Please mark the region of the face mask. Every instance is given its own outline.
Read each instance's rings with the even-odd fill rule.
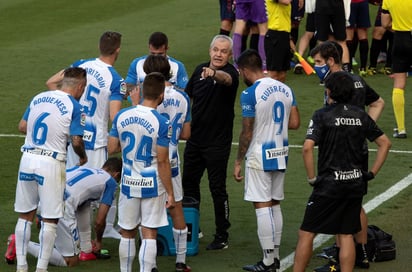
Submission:
[[[330,69],[328,65],[326,63],[322,65],[316,65],[315,64],[314,69],[316,73],[322,82],[324,80],[329,73]]]

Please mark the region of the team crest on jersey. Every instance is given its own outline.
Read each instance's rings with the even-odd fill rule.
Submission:
[[[80,123],[83,127],[84,126],[86,125],[86,114],[85,113],[81,113]]]
[[[123,81],[120,85],[120,93],[123,95],[125,95],[127,90],[127,84],[124,82]]]

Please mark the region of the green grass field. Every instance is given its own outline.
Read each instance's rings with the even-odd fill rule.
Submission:
[[[207,0],[203,1],[175,0],[142,1],[76,0],[69,2],[58,1],[2,0],[0,4],[0,50],[0,114],[2,122],[0,129],[0,216],[1,220],[0,235],[0,249],[5,251],[7,236],[13,232],[17,216],[13,210],[15,186],[20,155],[20,147],[25,139],[18,136],[17,125],[27,104],[34,95],[45,89],[45,82],[51,75],[80,58],[90,58],[98,55],[97,46],[99,36],[106,30],[114,30],[123,33],[121,54],[115,66],[124,77],[132,59],[147,53],[147,40],[152,31],[163,31],[169,36],[170,46],[169,54],[185,63],[189,75],[198,63],[208,60],[208,47],[211,39],[219,30],[219,7],[217,1]],[[200,242],[199,255],[187,258],[187,263],[192,266],[193,271],[240,271],[243,265],[256,262],[262,257],[256,233],[256,218],[251,204],[243,201],[243,184],[236,183],[232,177],[233,160],[238,148],[234,144],[228,170],[228,188],[230,200],[232,226],[230,230],[229,249],[211,252],[204,249],[213,238],[214,230],[211,198],[207,188],[207,178],[202,181],[203,199],[201,210],[200,224],[205,236]],[[285,188],[286,198],[282,205],[284,224],[281,251],[281,259],[293,253],[297,240],[297,233],[311,188],[306,183],[306,177],[301,156],[300,146],[303,142],[308,122],[314,110],[322,106],[323,90],[316,76],[295,75],[289,72],[287,82],[295,91],[301,116],[301,128],[290,133],[291,150]],[[379,206],[369,214],[369,223],[377,225],[394,235],[398,250],[397,260],[383,263],[372,263],[370,271],[408,271],[410,266],[412,221],[410,217],[412,209],[410,205],[412,190],[409,186],[399,194]],[[412,143],[410,138],[404,140],[393,139],[393,147],[386,163],[376,179],[371,182],[368,194],[365,198],[365,203],[383,192],[411,173]],[[386,108],[378,124],[390,136],[394,125],[391,101],[392,80],[382,74],[366,79],[369,84],[377,90],[386,102]],[[107,239],[103,242],[112,254],[111,260],[86,262],[72,268],[49,267],[49,272],[60,271],[119,271],[118,240]],[[174,271],[174,257],[158,257],[159,271]],[[412,130],[410,101],[412,101],[411,86],[407,86],[406,95],[406,114],[407,128]],[[233,141],[237,143],[240,127],[240,108],[237,104]],[[0,272],[15,271],[15,266],[0,263]],[[308,270],[325,262],[313,258]],[[34,271],[36,260],[29,256],[30,271]],[[32,240],[37,240],[37,232],[33,227]],[[376,15],[376,9],[371,6],[371,19]],[[133,271],[139,270],[137,260]],[[375,154],[372,149],[370,158]]]

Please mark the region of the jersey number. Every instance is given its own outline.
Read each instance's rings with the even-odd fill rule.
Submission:
[[[277,101],[276,101],[273,107],[273,119],[276,125],[277,124],[279,127],[280,128],[276,131],[276,135],[278,135],[282,134],[283,128],[283,123],[285,111],[283,102]]]
[[[88,169],[81,169],[77,172],[80,172],[74,176],[69,180],[65,183],[69,186],[72,186],[84,178],[93,174],[93,171],[92,171]]]
[[[88,85],[85,96],[85,100],[88,104],[88,106],[85,105],[84,108],[84,112],[89,116],[94,116],[97,106],[97,100],[95,96],[93,96],[93,94],[97,94],[97,96],[100,92],[100,90],[94,86],[92,85]]]
[[[48,127],[44,120],[46,118],[51,114],[49,113],[43,113],[35,120],[32,134],[33,142],[38,145],[42,145],[46,142],[48,130]]]
[[[132,160],[127,159],[127,155],[136,148],[137,150],[135,154],[134,160],[140,162],[144,162],[144,167],[148,167],[151,165],[153,157],[152,157],[151,153],[153,142],[152,138],[143,135],[140,141],[136,141],[135,134],[128,132],[124,132],[121,136],[121,140],[127,142],[127,145],[123,149],[122,155],[124,160],[125,164],[132,165]]]

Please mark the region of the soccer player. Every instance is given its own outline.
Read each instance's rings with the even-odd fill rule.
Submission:
[[[121,189],[119,197],[119,225],[122,229],[119,247],[120,272],[132,272],[132,264],[136,254],[136,247],[135,238],[140,224],[142,234],[139,254],[140,272],[150,272],[156,268],[156,260],[157,248],[156,244],[157,228],[168,225],[165,208],[171,208],[175,205],[173,189],[171,179],[171,170],[169,158],[169,132],[170,123],[167,118],[156,111],[157,106],[163,102],[165,85],[165,77],[161,74],[157,72],[146,75],[143,83],[143,101],[138,105],[121,110],[114,119],[110,133],[108,145],[109,154],[121,151],[123,163]]]
[[[149,40],[149,55],[162,55],[168,58],[171,69],[171,76],[169,80],[176,89],[182,90],[186,87],[188,80],[188,76],[185,67],[183,63],[167,55],[167,51],[169,48],[168,42],[168,38],[165,33],[159,32],[155,32],[150,35]],[[131,63],[125,81],[127,84],[127,89],[130,91],[143,82],[146,74],[143,69],[143,65],[147,55],[145,55],[134,59]]]
[[[186,265],[187,238],[188,232],[184,216],[182,203],[183,197],[183,193],[180,169],[180,163],[178,147],[179,139],[186,140],[190,137],[190,123],[191,119],[190,110],[190,100],[186,93],[175,89],[172,84],[168,81],[170,76],[170,66],[167,58],[160,55],[149,55],[144,62],[143,69],[147,75],[153,72],[160,72],[165,78],[165,89],[163,102],[157,108],[158,112],[168,118],[172,127],[171,136],[169,146],[169,158],[171,166],[171,173],[175,202],[175,207],[169,210],[173,223],[173,235],[176,251],[176,272],[190,272],[191,268]]]
[[[245,188],[244,199],[253,203],[257,219],[257,233],[263,253],[263,259],[255,264],[244,266],[243,269],[249,271],[274,271],[279,268],[279,251],[283,222],[280,201],[284,199],[284,180],[288,157],[288,129],[298,129],[300,121],[297,105],[293,91],[286,85],[269,77],[265,77],[261,67],[261,58],[255,50],[245,50],[238,59],[238,66],[240,74],[248,88],[241,93],[242,122],[242,128],[239,138],[239,149],[234,165],[234,179],[239,182],[244,178],[241,172],[242,164],[245,159]]]
[[[242,37],[247,27],[247,22],[250,21],[257,24],[259,35],[258,50],[261,57],[263,61],[262,65],[264,70],[266,70],[266,64],[265,47],[264,43],[268,25],[267,24],[268,20],[266,12],[265,4],[265,0],[236,0],[235,3],[236,7],[235,14],[235,26],[233,36],[233,57],[236,65],[237,59],[241,53],[242,45]]]
[[[412,32],[412,17],[409,15],[412,8],[412,1],[402,1],[384,0],[382,6],[382,12],[381,16],[382,24],[385,28],[394,30],[392,57],[392,69],[394,81],[392,95],[392,102],[397,126],[394,130],[393,138],[404,139],[407,137],[405,122],[405,100],[404,93],[406,82],[407,73],[410,69],[412,64]]]
[[[116,113],[121,109],[123,97],[126,92],[126,85],[123,79],[117,72],[113,66],[118,58],[120,52],[121,40],[121,33],[108,31],[102,34],[100,38],[99,45],[100,54],[98,58],[86,59],[80,60],[73,63],[71,67],[83,67],[87,72],[87,85],[84,93],[80,100],[82,106],[86,115],[86,125],[83,139],[85,143],[88,160],[87,166],[100,169],[108,157],[107,150],[108,122],[113,120]],[[114,202],[107,218],[107,223],[104,237],[108,237],[120,239],[120,235],[113,227],[116,215],[116,206]],[[78,163],[78,157],[73,152],[70,144],[68,150],[67,167],[70,168],[74,166]],[[61,79],[61,72],[58,72],[47,81],[47,86],[51,89],[58,85]]]
[[[352,271],[355,264],[355,247],[353,235],[361,230],[360,214],[365,184],[376,176],[386,159],[391,143],[388,138],[377,126],[371,117],[362,109],[349,103],[355,90],[352,77],[347,73],[342,71],[331,74],[325,81],[329,106],[316,110],[310,121],[303,149],[303,158],[308,182],[314,188],[308,201],[303,221],[299,231],[299,238],[295,255],[293,272],[304,272],[312,254],[314,237],[317,233],[332,234],[337,234],[337,239],[341,247],[339,255],[341,272],[347,272]],[[365,171],[364,166],[367,159],[364,149],[366,139],[375,142],[378,148],[376,157],[370,170]],[[315,172],[314,153],[314,146],[318,146],[318,153],[317,173]]]
[[[233,27],[233,24],[235,20],[235,14],[234,9],[235,5],[234,0],[219,0],[220,10],[220,21],[221,21],[219,34],[224,35],[230,36],[231,31]]]
[[[239,82],[237,69],[229,61],[232,55],[232,39],[224,35],[216,35],[212,40],[209,49],[210,61],[202,63],[196,67],[189,81],[185,91],[191,99],[192,109],[191,135],[186,144],[184,152],[182,183],[185,196],[191,197],[200,202],[200,184],[204,171],[208,171],[209,187],[213,199],[216,231],[214,240],[206,248],[210,250],[224,249],[228,247],[228,230],[230,226],[229,217],[229,202],[226,187],[227,168],[232,142],[232,134],[234,114],[234,105]]]
[[[52,254],[50,259],[50,263],[57,266],[72,266],[77,265],[79,260],[94,260],[98,258],[107,258],[111,255],[104,255],[100,253],[102,245],[102,239],[106,221],[106,217],[114,200],[118,182],[119,182],[121,173],[122,163],[121,159],[113,157],[106,161],[101,169],[80,166],[76,166],[67,170],[66,175],[67,178],[65,190],[65,209],[63,218],[60,219],[57,225],[57,234]],[[94,230],[96,238],[93,242],[93,247],[91,240],[83,241],[79,240],[79,232],[88,231],[88,235],[84,235],[80,237],[90,237],[90,205],[92,201],[99,201],[99,207],[95,221]],[[37,256],[40,249],[39,244],[31,241],[28,246],[28,253]],[[79,256],[79,245],[81,250]]]
[[[42,92],[34,97],[27,108],[19,125],[19,131],[26,135],[24,144],[21,149],[22,155],[19,168],[15,202],[15,211],[20,214],[15,229],[17,268],[18,272],[28,272],[27,249],[31,234],[31,227],[38,205],[42,206],[41,212],[42,220],[39,236],[40,246],[36,272],[46,272],[55,240],[58,220],[63,216],[64,206],[63,194],[64,190],[67,145],[70,138],[74,150],[80,159],[79,163],[83,165],[88,161],[82,137],[84,128],[84,115],[81,110],[81,106],[77,101],[83,93],[86,85],[86,71],[81,68],[69,68],[64,71],[60,90]]]

